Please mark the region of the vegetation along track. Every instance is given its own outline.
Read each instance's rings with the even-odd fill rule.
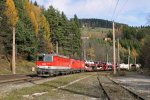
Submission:
[[[97,78],[99,82],[99,84],[103,90],[104,93],[107,99],[108,100],[143,100],[145,99],[140,96],[129,90],[122,86],[118,83],[117,83],[110,78],[106,76],[108,75],[102,75],[98,74]]]

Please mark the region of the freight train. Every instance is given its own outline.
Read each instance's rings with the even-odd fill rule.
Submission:
[[[37,75],[40,76],[51,76],[63,74],[68,74],[80,72],[88,71],[92,72],[90,71],[108,70],[113,70],[113,65],[108,65],[105,63],[89,61],[83,61],[70,58],[65,56],[54,54],[40,54],[37,56],[36,67]]]
[[[109,63],[102,62],[96,61],[98,62],[90,61],[83,61],[70,58],[65,56],[54,54],[40,54],[37,56],[36,67],[37,75],[40,76],[53,76],[61,74],[68,74],[81,72],[88,71],[102,71],[102,70],[104,71],[113,70],[113,64]],[[129,68],[127,64],[120,64],[120,69],[128,69],[129,71]],[[133,63],[130,67],[131,67],[131,69],[135,67],[136,69],[141,67],[140,66],[139,64],[134,65]],[[116,66],[118,70],[118,66],[116,64]]]

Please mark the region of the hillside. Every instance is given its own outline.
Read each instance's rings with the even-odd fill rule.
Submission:
[[[109,32],[112,32],[112,29],[110,28],[104,28],[98,27],[94,28],[88,27],[85,27],[81,28],[81,35],[84,37],[91,37],[92,36],[94,38],[98,38],[102,39],[106,37]]]
[[[105,28],[112,28],[112,21],[102,19],[88,18],[90,19],[83,18],[85,19],[79,19],[80,25],[82,27],[90,27],[94,28],[98,27]],[[128,26],[125,24],[116,22],[115,25],[116,23],[116,27],[124,26]]]
[[[121,63],[128,63],[128,48],[130,47],[131,56],[130,58],[130,62],[133,63],[140,63],[144,66],[148,67],[148,63],[146,63],[148,56],[149,58],[148,51],[149,49],[146,43],[148,43],[149,37],[150,28],[148,27],[136,27],[122,26],[124,27],[116,28],[116,39],[122,38],[120,40],[120,53]],[[88,39],[84,40],[83,44],[84,44],[86,52],[86,57],[89,61],[90,60],[107,61],[107,55],[108,57],[108,61],[111,62],[112,62],[113,53],[112,46],[112,41],[106,42],[108,41],[104,41],[104,38],[109,34],[113,35],[112,34],[112,29],[110,28],[92,27],[85,27],[85,26],[81,28],[82,37],[89,37]],[[117,50],[116,51],[116,58],[117,56]],[[144,58],[145,60],[142,59]],[[117,44],[116,47],[117,48]],[[116,60],[117,62],[117,59]]]
[[[83,44],[85,48],[86,55],[86,59],[89,60],[93,60],[106,62],[106,54],[110,55],[108,59],[108,61],[112,62],[112,43],[111,41],[109,42],[104,41],[104,38],[106,38],[108,33],[111,33],[112,31],[112,29],[110,28],[104,28],[98,27],[94,28],[88,27],[82,27],[81,30],[81,36],[84,37],[88,37],[88,39],[84,39],[83,42],[84,40]]]

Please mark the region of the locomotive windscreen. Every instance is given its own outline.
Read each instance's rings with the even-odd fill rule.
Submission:
[[[52,62],[53,60],[53,56],[49,55],[47,55],[44,57],[44,61],[48,62]]]
[[[53,55],[38,55],[37,60],[38,61],[39,61],[52,62],[53,60]]]

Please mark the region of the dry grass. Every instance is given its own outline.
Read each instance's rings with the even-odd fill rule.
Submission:
[[[19,74],[27,73],[31,73],[32,66],[33,67],[35,67],[35,63],[34,62],[30,62],[21,58],[17,58],[19,59],[16,59],[16,72]],[[1,57],[0,60],[0,74],[11,74],[12,73],[11,70],[11,62],[8,61],[5,57]]]

